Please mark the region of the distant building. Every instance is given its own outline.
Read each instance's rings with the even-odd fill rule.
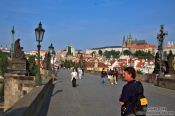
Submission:
[[[76,55],[75,51],[75,47],[74,49],[71,45],[69,45],[66,47],[67,55],[71,55],[75,56]]]
[[[137,51],[143,51],[147,53],[150,52],[151,54],[155,54],[156,52],[156,48],[158,48],[154,45],[150,44],[146,44],[142,45],[131,45],[127,47],[130,49],[131,53],[135,53]]]
[[[124,35],[123,40],[123,45],[121,46],[126,47],[133,45],[145,45],[148,43],[144,40],[139,40],[135,39],[135,41],[131,35],[130,33],[127,37],[126,39]]]
[[[32,55],[37,56],[38,52],[38,50],[33,50],[35,51],[28,51],[24,52],[26,56],[27,55]],[[47,50],[40,50],[40,54],[41,60],[44,60],[45,54],[49,51]],[[37,60],[37,57],[36,58]]]
[[[125,47],[130,48],[128,49],[132,52],[130,53],[136,53],[134,52],[141,50],[139,51],[150,52],[151,54],[155,54],[156,48],[156,46],[151,44],[148,44],[145,40],[141,40],[133,39],[133,38],[130,33],[127,37],[126,39],[124,35],[123,40],[123,45],[121,46]]]
[[[92,54],[92,52],[96,52],[94,53],[98,54],[98,51],[101,50],[102,50],[103,54],[105,51],[112,51],[110,50],[118,51],[122,52],[122,50],[127,50],[128,48],[120,46],[108,46],[104,47],[101,47],[97,48],[87,49],[85,52],[85,54]]]
[[[165,54],[169,54],[169,50],[170,52],[170,49],[175,56],[175,46],[173,41],[169,41],[166,46],[165,46],[163,50]]]
[[[10,53],[10,49],[9,51],[7,47],[5,48],[4,49],[1,45],[0,50],[1,51],[6,53]]]

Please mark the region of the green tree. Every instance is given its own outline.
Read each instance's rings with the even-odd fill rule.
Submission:
[[[102,56],[103,55],[103,51],[100,49],[98,52],[98,54]]]
[[[129,50],[125,50],[124,49],[123,54],[126,55],[130,56],[131,55],[131,51]]]
[[[134,55],[134,56],[139,58],[140,59],[154,59],[154,55],[152,55],[149,51],[148,53],[140,50],[139,50],[135,52]]]
[[[7,54],[4,53],[0,51],[0,75],[4,76],[4,74],[7,70],[8,62]]]
[[[31,56],[30,55],[28,59],[29,65],[29,75],[34,76],[36,75],[37,71],[37,67],[35,61],[36,56],[32,55]]]
[[[105,51],[104,54],[105,57],[109,59],[109,57],[110,59],[112,55],[110,51]]]
[[[91,54],[92,58],[96,53],[94,50]]]
[[[63,63],[63,67],[68,68],[74,67],[75,65],[75,63],[71,60],[65,60]]]
[[[120,51],[115,51],[114,55],[112,56],[115,58],[119,58],[120,56]]]

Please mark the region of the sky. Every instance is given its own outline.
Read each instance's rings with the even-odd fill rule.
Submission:
[[[47,50],[49,45],[52,43],[56,50],[64,49],[68,45],[72,45],[74,48],[83,50],[91,48],[101,47],[108,46],[120,46],[122,43],[123,37],[131,34],[133,38],[138,40],[143,39],[149,43],[157,45],[157,41],[156,37],[159,32],[161,23],[163,24],[166,31],[168,31],[168,36],[165,37],[165,44],[169,41],[175,41],[175,0],[0,0],[0,44],[3,47],[9,47],[12,40],[12,36],[11,32],[13,25],[15,28],[15,39],[19,38],[21,39],[20,43],[24,50],[24,51],[35,50],[37,49],[37,42],[36,42],[34,30],[38,25],[41,20],[42,25],[45,30],[43,41],[41,44],[41,49]]]

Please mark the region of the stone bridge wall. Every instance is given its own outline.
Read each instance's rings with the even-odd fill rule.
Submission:
[[[20,99],[25,95],[28,93],[34,88],[35,84],[33,80],[34,77],[23,76],[12,74],[11,74],[4,76],[6,77],[4,81],[4,107],[4,111],[5,111],[10,108]]]
[[[4,113],[4,116],[45,116],[47,115],[47,111],[49,106],[50,98],[51,100],[52,93],[54,86],[52,83],[52,79],[50,79],[46,84],[35,88],[28,94],[25,96],[20,100],[8,111]]]

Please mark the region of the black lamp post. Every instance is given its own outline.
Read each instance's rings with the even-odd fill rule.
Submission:
[[[38,26],[35,30],[36,40],[38,43],[37,47],[38,49],[38,71],[35,81],[36,79],[36,85],[41,85],[42,81],[41,83],[40,69],[40,50],[41,46],[40,43],[42,42],[45,30],[45,29],[42,28],[42,26],[41,21]]]
[[[49,53],[52,57],[53,59],[53,63],[52,67],[54,70],[54,57],[56,53],[55,52],[53,44],[51,42],[51,45],[49,47]]]
[[[50,69],[52,69],[52,74],[54,74],[54,57],[55,57],[55,54],[57,54],[55,52],[53,44],[51,43],[51,45],[49,46],[49,53],[51,55],[51,58],[53,58],[53,64],[52,64],[52,68],[50,67]],[[53,77],[53,81],[54,81],[54,77]],[[54,76],[52,75],[52,76]]]
[[[55,54],[56,54],[54,48],[52,53],[53,57],[53,73],[55,71],[54,66]]]

